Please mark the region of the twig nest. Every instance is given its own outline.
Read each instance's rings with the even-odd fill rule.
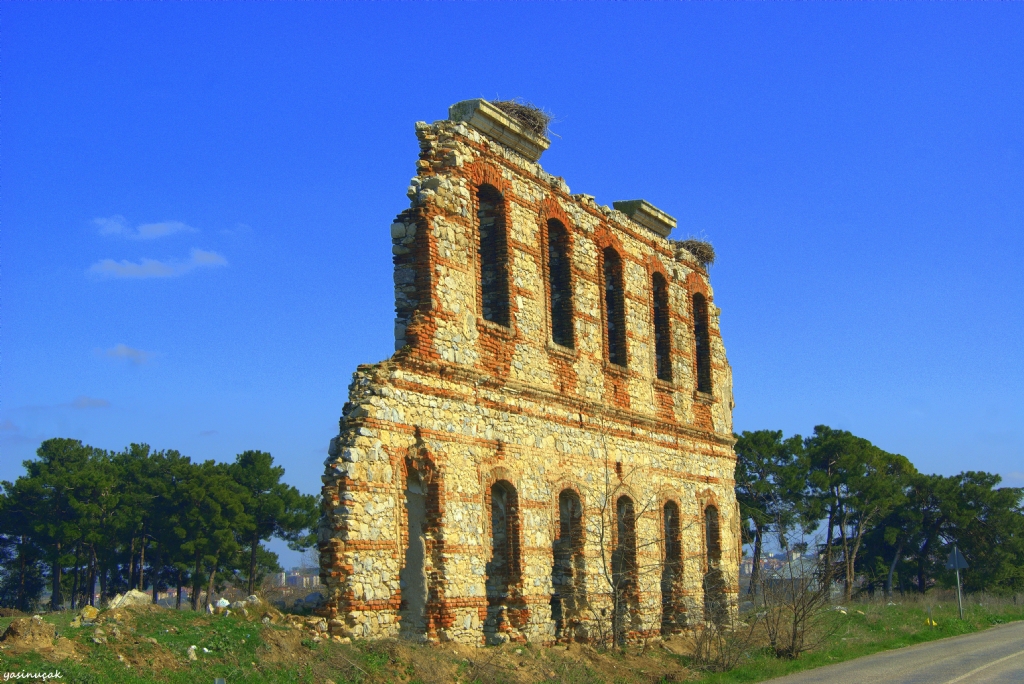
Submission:
[[[689,238],[680,242],[679,246],[688,251],[692,254],[706,267],[714,264],[716,257],[715,251],[710,242],[693,238]]]
[[[548,126],[552,120],[552,116],[530,103],[517,98],[512,100],[501,100],[491,101],[490,104],[497,108],[537,135],[542,136],[546,133]]]

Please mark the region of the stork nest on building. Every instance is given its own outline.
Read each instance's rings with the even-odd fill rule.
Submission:
[[[495,100],[490,103],[530,131],[539,136],[544,136],[553,117],[548,113],[528,102],[517,98],[512,100]]]
[[[680,247],[688,251],[701,262],[702,265],[706,267],[714,264],[716,256],[715,251],[710,242],[693,238],[689,238],[678,243]]]

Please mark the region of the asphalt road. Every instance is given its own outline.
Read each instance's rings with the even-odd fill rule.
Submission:
[[[868,656],[775,679],[768,681],[780,684],[859,684],[863,683],[910,684],[1024,684],[1024,622],[1015,622],[968,635],[953,637]]]

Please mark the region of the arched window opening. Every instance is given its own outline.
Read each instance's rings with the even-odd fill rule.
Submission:
[[[490,642],[494,642],[496,633],[508,631],[511,622],[508,612],[512,595],[520,580],[519,532],[520,528],[516,490],[511,483],[501,480],[490,486],[492,552],[491,559],[485,566],[486,577],[487,617],[484,628]]]
[[[662,273],[654,273],[652,279],[653,301],[653,311],[656,358],[656,372],[659,379],[670,382],[672,378],[670,325],[669,310],[668,285]]]
[[[705,508],[704,515],[706,567],[703,585],[704,589],[705,620],[721,624],[726,620],[728,609],[725,587],[724,575],[721,569],[721,543],[719,513],[715,507],[710,505]]]
[[[627,632],[632,626],[638,614],[639,607],[636,589],[637,575],[635,513],[633,501],[627,496],[623,496],[618,499],[616,506],[616,547],[612,556],[613,584],[613,633],[616,643],[621,644],[625,643]]]
[[[585,564],[583,550],[583,510],[578,494],[570,489],[565,489],[559,495],[559,537],[553,542],[553,552],[554,562],[552,572],[552,580],[553,592],[551,601],[552,619],[555,623],[556,638],[571,637],[576,631],[580,623],[580,611],[584,608],[585,594]]]
[[[605,295],[605,306],[608,353],[608,361],[623,367],[627,366],[625,313],[624,308],[623,269],[621,257],[612,247],[603,250],[603,271]]]
[[[573,309],[571,279],[571,268],[567,230],[559,221],[552,219],[547,222],[548,252],[548,270],[552,340],[559,345],[570,348],[574,347],[573,324]]]
[[[417,472],[413,471],[408,475],[405,493],[406,517],[408,538],[404,565],[400,573],[401,599],[401,628],[403,633],[410,635],[420,635],[426,632],[426,609],[428,594],[426,567],[426,533],[427,515],[426,510],[427,488]]]
[[[478,203],[479,239],[478,254],[482,317],[486,320],[505,326],[509,326],[509,297],[507,241],[504,210],[504,200],[500,192],[491,185],[481,185],[477,194]]]
[[[696,292],[693,297],[694,337],[695,335],[697,375],[697,388],[699,392],[712,393],[711,354],[707,302],[703,295]]]
[[[661,581],[662,601],[662,623],[661,630],[664,635],[677,633],[686,626],[686,612],[683,600],[683,570],[680,515],[679,506],[672,500],[664,505],[663,516],[665,555]]]

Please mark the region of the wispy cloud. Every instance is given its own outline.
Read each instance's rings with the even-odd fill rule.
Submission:
[[[103,353],[106,357],[121,360],[125,360],[137,365],[141,365],[152,359],[156,355],[153,353],[130,347],[122,343],[118,343],[114,347],[104,350]]]
[[[137,279],[178,277],[198,268],[224,266],[228,263],[224,257],[216,253],[193,248],[187,260],[169,260],[163,261],[145,258],[137,263],[126,260],[118,261],[111,259],[105,259],[95,263],[88,269],[87,274],[104,279]]]
[[[101,398],[90,397],[82,395],[78,397],[71,403],[71,407],[77,409],[106,408],[110,406],[110,402]]]
[[[1004,474],[1004,481],[1011,486],[1020,486],[1024,485],[1024,472],[1017,471]]]
[[[198,230],[180,221],[170,221],[142,224],[133,229],[122,215],[116,215],[106,218],[96,218],[91,222],[98,227],[100,235],[118,236],[138,240],[150,240],[182,232],[194,233]]]
[[[218,434],[218,430],[206,430],[200,432],[200,435],[205,437],[208,436],[213,436]]]
[[[8,419],[0,422],[0,432],[11,432],[18,431],[19,428],[11,421]]]

